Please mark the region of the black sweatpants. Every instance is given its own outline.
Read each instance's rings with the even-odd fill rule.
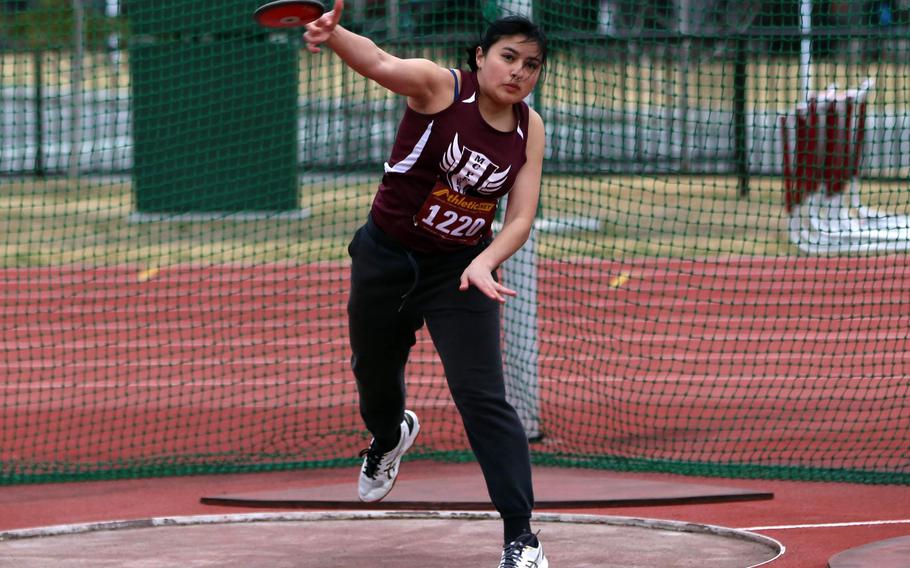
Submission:
[[[466,291],[458,291],[459,279],[464,269],[486,247],[485,243],[454,253],[422,254],[405,249],[369,221],[356,232],[348,250],[352,258],[351,291],[348,308],[353,370],[360,395],[360,412],[366,427],[376,439],[385,445],[394,445],[405,408],[405,368],[410,350],[416,341],[415,333],[425,322],[443,364],[450,391],[462,418],[469,442],[483,472],[493,505],[507,523],[531,518],[533,500],[528,441],[517,413],[506,400],[502,364],[499,303],[489,298],[472,286]]]

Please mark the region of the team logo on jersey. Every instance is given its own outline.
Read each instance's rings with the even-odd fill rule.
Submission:
[[[495,193],[501,189],[505,183],[512,166],[503,171],[484,154],[462,146],[456,133],[454,138],[444,155],[440,165],[445,174],[450,187],[461,194],[475,193],[483,195]]]

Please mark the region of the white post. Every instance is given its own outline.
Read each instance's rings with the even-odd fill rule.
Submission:
[[[387,15],[386,13],[388,28],[388,34],[390,38],[397,39],[399,35],[400,6],[399,4],[400,0],[389,0],[387,3]]]
[[[680,50],[680,58],[677,69],[676,88],[677,107],[673,110],[678,127],[670,129],[679,133],[680,147],[680,166],[683,172],[687,171],[689,167],[688,120],[688,83],[692,42],[690,35],[694,31],[692,26],[694,15],[689,0],[679,0],[678,5],[679,12],[678,31],[682,38]]]
[[[75,179],[79,174],[79,162],[81,146],[82,113],[83,99],[82,93],[83,83],[84,35],[84,11],[83,0],[73,0],[74,17],[73,42],[73,54],[71,60],[71,100],[72,104],[71,113],[70,151],[68,169],[68,176]]]
[[[533,0],[500,0],[499,5],[502,13],[505,15],[513,14],[514,15],[522,15],[529,18],[533,18]]]
[[[539,376],[538,361],[539,351],[538,336],[539,330],[537,314],[537,264],[535,231],[532,230],[528,240],[522,248],[503,264],[502,271],[504,284],[518,291],[519,295],[506,301],[503,310],[503,344],[504,370],[507,398],[519,415],[528,438],[533,441],[541,437],[539,418]],[[533,13],[532,0],[500,0],[499,5],[502,15],[516,14],[531,18]],[[529,98],[528,103],[533,105],[533,93]],[[507,200],[503,199],[503,207],[507,207]]]
[[[120,38],[118,33],[112,33],[107,37],[107,42],[110,53],[110,59],[113,71],[114,85],[115,91],[119,86],[119,67],[121,60],[121,53]],[[105,16],[113,20],[119,16],[120,8],[120,0],[105,0]]]
[[[539,370],[538,366],[539,350],[538,336],[539,332],[537,297],[537,264],[535,236],[533,229],[527,243],[503,265],[503,278],[506,285],[518,291],[518,296],[507,300],[503,309],[504,345],[504,370],[507,398],[519,415],[529,439],[537,439],[541,437],[539,418]]]
[[[800,30],[801,34],[800,51],[800,64],[799,68],[800,94],[801,100],[804,102],[808,101],[811,87],[811,58],[812,40],[811,36],[812,26],[812,0],[801,0],[800,7]]]
[[[363,19],[365,14],[365,0],[354,0],[349,2],[345,6],[345,10],[350,12],[352,16],[351,20],[355,21],[359,21]]]
[[[614,17],[612,8],[610,4],[609,0],[600,0],[598,11],[598,32],[603,35],[612,36],[616,33],[616,27],[614,24]]]

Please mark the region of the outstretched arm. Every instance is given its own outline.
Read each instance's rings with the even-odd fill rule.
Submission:
[[[309,52],[318,53],[322,44],[331,48],[351,69],[391,91],[411,99],[412,107],[419,111],[438,97],[448,97],[450,102],[455,80],[449,71],[426,59],[402,59],[394,56],[381,49],[369,38],[354,33],[339,25],[344,5],[343,0],[336,0],[333,9],[308,26],[304,36]]]

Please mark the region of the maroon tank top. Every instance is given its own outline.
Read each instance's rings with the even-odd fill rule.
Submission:
[[[372,205],[371,216],[378,227],[405,246],[417,251],[430,253],[452,251],[475,243],[491,234],[491,224],[498,199],[508,193],[526,159],[526,143],[530,108],[524,102],[514,105],[518,127],[512,132],[497,131],[484,120],[476,103],[477,91],[476,74],[463,70],[454,103],[439,113],[426,115],[407,108],[400,123],[389,161],[384,166],[385,172]]]

